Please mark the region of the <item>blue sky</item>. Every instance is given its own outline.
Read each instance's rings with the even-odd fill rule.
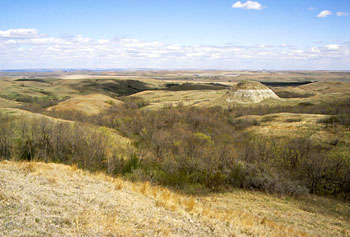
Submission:
[[[291,1],[269,0],[248,1],[210,0],[122,0],[54,0],[48,1],[40,0],[0,0],[0,69],[77,67],[92,68],[135,68],[139,67],[164,68],[240,69],[309,69],[350,70],[350,0],[303,0]]]

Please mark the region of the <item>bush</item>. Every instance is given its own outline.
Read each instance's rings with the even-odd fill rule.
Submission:
[[[149,102],[143,98],[141,97],[131,96],[125,96],[117,98],[124,102],[124,107],[130,109],[138,109],[146,106],[149,105]]]
[[[237,119],[232,119],[234,120],[230,121],[230,124],[236,128],[237,129],[242,130],[252,126],[256,126],[260,124],[259,121],[253,118],[239,118]]]
[[[288,123],[299,122],[303,120],[300,118],[289,118],[291,119],[287,119],[284,121]]]
[[[9,159],[12,157],[13,153],[13,149],[14,143],[13,145],[14,133],[13,134],[14,127],[14,123],[13,119],[9,116],[5,115],[0,112],[0,159],[2,158]]]
[[[271,115],[269,116],[264,116],[261,121],[264,122],[269,122],[275,120],[275,118],[279,117],[276,115]]]
[[[127,160],[123,166],[122,172],[123,174],[128,173],[130,173],[137,169],[139,166],[139,160],[136,154],[131,154],[129,159]]]
[[[229,182],[232,186],[241,188],[258,190],[271,193],[285,194],[297,196],[304,195],[308,193],[308,189],[294,181],[285,178],[281,176],[281,174],[278,175],[278,172],[272,172],[265,169],[260,166],[252,164],[242,163],[237,163],[231,171],[229,179]]]
[[[320,119],[319,118],[318,123],[322,123],[332,125],[340,125],[349,126],[350,124],[350,114],[340,114],[342,115],[337,115],[328,117],[326,118]]]

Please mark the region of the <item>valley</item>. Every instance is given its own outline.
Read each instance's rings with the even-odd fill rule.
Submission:
[[[250,71],[150,70],[94,71],[82,70],[71,72],[62,71],[44,72],[0,72],[0,235],[11,236],[21,235],[86,236],[156,236],[350,236],[350,208],[350,72],[306,71]]]

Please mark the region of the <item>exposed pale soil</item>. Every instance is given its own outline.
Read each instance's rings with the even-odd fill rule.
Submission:
[[[227,102],[249,103],[258,103],[264,100],[269,99],[279,99],[279,98],[272,90],[268,89],[239,89],[230,94],[227,98]]]
[[[279,99],[279,97],[270,89],[266,86],[258,82],[252,81],[243,81],[233,86],[226,96],[226,101],[228,102],[245,103],[259,103],[267,99]]]

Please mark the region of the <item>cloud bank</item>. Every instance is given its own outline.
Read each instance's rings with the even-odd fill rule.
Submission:
[[[255,1],[248,1],[244,3],[240,2],[242,1],[238,1],[232,5],[232,8],[239,8],[251,10],[262,10],[263,8],[263,7],[259,2]]]
[[[178,68],[219,69],[337,69],[350,69],[349,42],[340,43],[336,42],[321,46],[317,45],[310,48],[299,48],[284,44],[276,45],[259,44],[255,45],[187,45],[171,44],[155,41],[151,42],[130,38],[96,39],[91,39],[80,35],[65,37],[53,37],[40,33],[34,29],[8,29],[0,32],[0,69],[49,68],[155,68],[174,69]]]

